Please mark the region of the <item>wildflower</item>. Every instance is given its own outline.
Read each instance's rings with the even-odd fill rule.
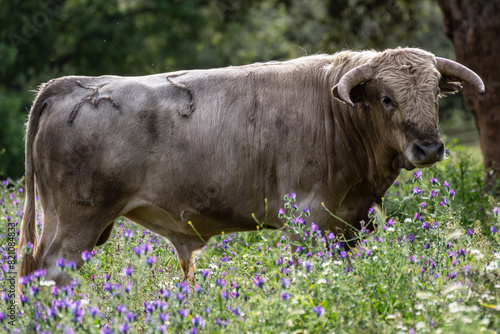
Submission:
[[[28,297],[24,295],[20,295],[20,297],[19,297],[22,304],[24,304],[28,302],[29,300],[29,298]]]
[[[127,229],[129,230],[125,230],[123,233],[123,236],[126,238],[132,238],[133,236],[133,231],[131,229]]]
[[[453,189],[452,188],[449,192],[450,197],[453,197],[455,194],[455,190]]]
[[[414,239],[415,241],[415,236],[412,234],[411,233],[408,237],[408,241],[411,243],[413,243]]]
[[[370,207],[368,213],[369,215],[373,215],[374,213],[374,208],[372,207]]]
[[[340,257],[343,258],[347,257],[347,252],[345,251],[341,251],[340,253]]]
[[[313,222],[312,224],[311,222],[311,230],[312,232],[316,232],[318,230],[318,226]]]
[[[156,255],[151,256],[153,257],[148,257],[146,258],[146,262],[149,266],[153,266],[156,262]]]
[[[127,332],[129,328],[128,324],[124,323],[125,324],[119,324],[118,328],[120,333],[127,333]]]
[[[436,198],[437,196],[437,191],[436,193],[433,189],[432,191],[431,189],[430,196]]]
[[[200,272],[203,278],[205,279],[209,276],[210,272],[210,270],[208,269],[204,269],[206,270],[200,270]]]
[[[280,208],[278,214],[278,218],[282,218],[285,217],[285,212],[283,208]]]
[[[422,227],[422,228],[427,229],[431,228],[430,227],[429,223],[427,222],[423,222]]]
[[[82,252],[81,256],[83,261],[86,262],[92,258],[92,253],[87,250],[86,250]]]
[[[457,272],[453,272],[449,274],[448,275],[448,276],[451,280],[451,278],[455,278],[457,276]]]
[[[65,262],[64,258],[61,258],[56,261],[56,265],[61,268],[63,268],[65,266]]]
[[[136,320],[137,319],[137,315],[135,313],[131,312],[127,312],[127,314],[125,316],[125,320],[129,323]]]
[[[491,234],[492,233],[496,233],[496,227],[492,225],[490,229]]]
[[[496,215],[499,215],[499,208],[495,206],[493,209],[493,213]]]
[[[423,173],[419,170],[417,170],[413,175],[416,180],[420,179],[420,178],[422,174]]]
[[[116,310],[121,314],[121,313],[125,313],[127,310],[124,304],[123,304],[116,306]]]
[[[291,201],[294,202],[296,201],[296,193],[291,193],[290,196]]]
[[[394,222],[392,218],[391,218],[387,221],[387,225],[390,227],[392,227],[394,224]]]
[[[39,269],[41,270],[37,270],[33,272],[33,277],[38,279],[44,276],[45,274],[46,276],[46,269]]]
[[[201,317],[203,316],[197,315],[191,319],[192,324],[195,326],[204,327],[205,325],[205,320]]]
[[[282,278],[281,280],[281,284],[284,289],[288,289],[290,285],[290,281],[285,278]]]
[[[299,245],[296,250],[296,253],[299,253],[303,251],[305,249],[300,245]]]
[[[427,206],[426,202],[422,202],[420,206],[422,209],[426,207]]]
[[[433,178],[430,180],[432,184],[437,184],[438,182],[437,178]]]
[[[134,271],[133,267],[131,266],[127,266],[129,267],[124,268],[124,275],[127,277],[131,276]]]
[[[313,310],[317,315],[319,317],[323,315],[324,315],[325,311],[323,307],[319,305],[315,307],[314,306]]]
[[[302,212],[306,215],[304,216],[309,216],[310,214],[309,207],[307,206]]]
[[[333,240],[335,237],[334,233],[332,232],[330,232],[327,237],[328,240]]]
[[[419,213],[417,212],[415,212],[414,217],[415,220],[421,220],[422,219]]]
[[[187,308],[183,309],[181,309],[178,311],[180,316],[183,317],[188,317],[189,315],[189,309]]]
[[[418,195],[422,193],[421,189],[420,189],[417,187],[416,186],[413,190],[413,194],[416,195]]]
[[[75,270],[76,268],[76,262],[74,261],[69,261],[67,264],[67,268],[71,270]]]
[[[454,256],[454,252],[453,251],[449,251],[448,254],[448,255],[450,258]]]
[[[228,299],[228,294],[227,290],[223,289],[225,290],[221,290],[221,294],[220,292],[221,297],[223,300]]]
[[[469,235],[473,235],[474,233],[475,232],[471,229],[468,229],[467,234]]]
[[[304,267],[305,267],[307,271],[311,271],[312,270],[312,266],[311,262],[307,261],[304,263]]]
[[[370,256],[372,254],[372,250],[371,249],[367,249],[365,252],[366,256]]]
[[[450,187],[450,184],[446,181],[444,181],[444,187]]]
[[[220,278],[216,279],[216,282],[215,282],[217,286],[223,287],[226,286],[227,282],[222,278]]]
[[[255,276],[253,279],[253,283],[254,283],[256,287],[261,288],[263,288],[264,281],[258,276]]]
[[[290,299],[290,294],[288,292],[284,292],[280,295],[280,299],[282,300],[286,300]]]

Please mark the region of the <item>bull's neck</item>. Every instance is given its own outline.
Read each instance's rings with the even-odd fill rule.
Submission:
[[[335,180],[335,186],[339,196],[340,203],[353,187],[362,183],[364,192],[372,192],[361,195],[375,197],[377,203],[399,174],[400,170],[392,166],[396,153],[385,144],[383,130],[377,128],[375,119],[371,115],[368,107],[358,104],[353,108],[335,101],[332,109],[333,119],[332,148],[333,153],[330,159],[331,171],[336,174],[331,180]]]

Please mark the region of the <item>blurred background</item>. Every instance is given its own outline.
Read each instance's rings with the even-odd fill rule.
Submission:
[[[172,0],[165,1],[117,0],[98,1],[83,0],[0,0],[0,179],[21,177],[24,172],[24,126],[30,106],[35,96],[34,90],[43,82],[65,75],[96,75],[110,74],[127,76],[142,75],[186,69],[219,67],[271,60],[281,60],[319,53],[333,53],[345,49],[373,49],[380,50],[402,46],[420,47],[442,57],[455,59],[453,46],[443,32],[443,23],[440,9],[435,1],[363,0]],[[459,94],[441,100],[440,113],[442,130],[450,138],[457,138],[461,144],[477,145],[477,131],[471,114]]]

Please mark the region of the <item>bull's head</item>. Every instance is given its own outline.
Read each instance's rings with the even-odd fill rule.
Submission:
[[[484,84],[478,75],[466,67],[458,63],[447,59],[436,57],[429,53],[416,49],[399,49],[397,53],[389,55],[382,53],[379,57],[375,57],[368,63],[355,67],[343,75],[338,83],[332,90],[333,95],[339,100],[351,106],[359,102],[370,106],[370,110],[381,114],[387,130],[387,142],[398,154],[395,161],[396,167],[410,169],[417,167],[428,167],[444,158],[444,145],[438,130],[438,107],[437,98],[447,93],[454,93],[461,89],[461,82],[465,81],[475,86],[480,92],[484,93]]]

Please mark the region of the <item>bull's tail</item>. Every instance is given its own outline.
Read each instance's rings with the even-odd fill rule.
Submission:
[[[26,128],[25,149],[25,194],[24,215],[21,223],[19,243],[17,251],[18,256],[21,260],[17,273],[18,279],[29,274],[38,268],[37,253],[36,209],[35,196],[35,174],[33,160],[33,145],[39,121],[43,111],[47,106],[46,97],[44,93],[44,86],[42,86],[30,111],[29,118]],[[23,250],[28,244],[32,244],[33,248],[31,252],[23,252]]]

